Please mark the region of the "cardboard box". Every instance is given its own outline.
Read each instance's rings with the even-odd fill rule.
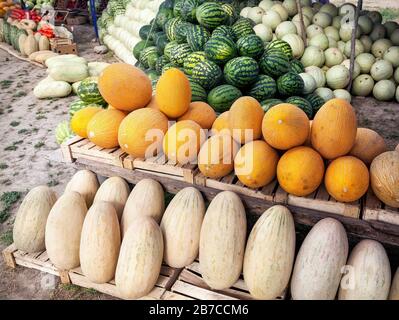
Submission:
[[[78,52],[76,43],[72,43],[74,44],[62,45],[58,45],[52,50],[55,52],[59,54],[74,54],[78,55]]]

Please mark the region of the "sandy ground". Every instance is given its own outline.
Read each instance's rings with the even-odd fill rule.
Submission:
[[[61,194],[66,184],[74,172],[70,166],[48,160],[48,155],[58,148],[54,136],[54,129],[60,121],[68,119],[67,111],[69,103],[76,98],[75,96],[54,100],[37,100],[33,95],[32,91],[36,83],[45,76],[45,70],[19,60],[0,50],[0,126],[3,132],[0,142],[0,196],[5,192],[14,191],[20,193],[20,199],[13,204],[9,211],[9,216],[4,223],[0,223],[0,251],[12,242],[12,226],[17,208],[21,200],[28,190],[37,185],[48,184]],[[83,289],[72,285],[60,285],[56,278],[34,270],[20,267],[14,270],[8,269],[0,258],[0,299],[108,299],[112,298],[92,290]],[[399,104],[395,103],[382,104],[373,100],[356,99],[354,103],[359,119],[359,126],[369,127],[382,134],[391,149],[399,142]],[[85,27],[75,30],[79,44],[80,55],[85,57],[90,61],[112,61],[109,55],[101,56],[94,54],[91,49],[95,45],[91,42],[92,34],[91,28]],[[0,201],[0,210],[4,210],[4,201]]]

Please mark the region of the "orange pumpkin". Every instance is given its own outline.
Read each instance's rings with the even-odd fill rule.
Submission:
[[[208,139],[202,146],[198,155],[198,168],[203,175],[210,178],[217,179],[228,175],[234,168],[234,158],[239,148],[239,144],[228,134],[215,134]]]
[[[124,111],[132,111],[146,106],[152,98],[152,88],[150,79],[143,71],[129,64],[121,63],[115,63],[105,68],[98,79],[98,87],[101,94],[107,103],[111,104],[116,109]]]
[[[395,208],[399,208],[399,152],[395,151],[390,151],[381,154],[374,159],[370,167],[371,185],[372,188],[377,197],[387,205]]]
[[[89,140],[95,144],[103,148],[113,148],[118,146],[118,132],[119,126],[122,121],[126,115],[122,111],[109,109],[97,113],[92,117],[87,126],[87,135]]]
[[[154,97],[153,95],[151,100],[146,107],[150,108],[154,108],[155,109],[160,110],[160,109],[156,101],[155,95]]]
[[[77,135],[84,138],[87,138],[87,128],[88,124],[94,115],[99,112],[103,111],[103,109],[98,107],[85,107],[74,114],[70,122],[71,130]]]
[[[234,167],[235,173],[240,181],[245,185],[251,188],[258,188],[269,184],[274,178],[276,174],[277,165],[279,157],[277,152],[265,142],[261,140],[255,140],[257,141],[252,141],[244,145],[238,152],[234,160]]]
[[[189,81],[185,74],[177,68],[173,68],[166,70],[159,79],[157,83],[156,90],[156,102],[162,112],[170,118],[174,119],[179,117],[186,113],[189,107],[191,100],[191,89]]]
[[[288,151],[281,157],[277,167],[277,176],[280,186],[287,192],[296,196],[306,196],[312,193],[319,187],[323,180],[324,170],[324,163],[322,158],[316,151],[309,147],[303,146],[299,146]]]
[[[351,105],[346,100],[340,99],[332,99],[323,105],[317,113],[313,120],[311,138],[312,145],[325,159],[333,159],[348,154],[352,148],[355,142],[357,130],[357,122],[355,113]]]
[[[370,165],[374,158],[380,154],[387,151],[387,147],[383,138],[376,132],[370,129],[366,128],[358,128],[355,143],[349,154],[358,158],[363,161],[366,165]]]
[[[187,120],[191,120],[197,123],[204,129],[210,129],[216,118],[216,114],[212,107],[207,104],[208,103],[197,101],[199,102],[192,102],[189,107],[188,111],[180,117],[179,116],[178,121]]]
[[[182,164],[191,163],[196,160],[203,140],[205,139],[204,133],[200,126],[195,122],[191,120],[184,120],[175,123],[170,127],[165,136],[163,142],[163,150],[168,159],[176,163]]]
[[[285,103],[283,103],[275,106],[268,110],[263,118],[262,129],[263,137],[269,145],[277,149],[286,150],[304,144],[309,134],[310,128],[308,117],[301,109],[294,105]]]
[[[262,130],[262,121],[264,112],[260,104],[257,100],[249,96],[241,97],[234,102],[229,111],[229,126],[233,136],[235,140],[243,144],[260,138]]]
[[[162,150],[162,142],[165,134],[168,129],[168,119],[163,113],[158,110],[150,108],[143,108],[134,111],[124,118],[120,125],[118,133],[118,138],[119,144],[122,150],[136,158],[147,158],[155,155]]]
[[[369,172],[365,164],[360,160],[352,156],[344,156],[336,159],[331,162],[326,171],[325,180],[325,185],[328,192],[332,197],[338,201],[345,202],[352,202],[361,198],[367,191],[369,184]]]
[[[217,117],[212,126],[212,134],[223,133],[230,134],[229,121],[229,111],[225,111]]]

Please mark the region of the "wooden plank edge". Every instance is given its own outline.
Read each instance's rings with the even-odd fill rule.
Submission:
[[[2,251],[3,258],[6,265],[11,268],[16,268],[17,264],[16,263],[15,258],[13,254],[17,249],[14,244],[12,244],[6,248]]]

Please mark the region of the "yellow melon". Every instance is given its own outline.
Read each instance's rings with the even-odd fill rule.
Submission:
[[[387,151],[387,147],[383,138],[376,132],[370,129],[366,128],[358,128],[355,143],[349,154],[358,158],[363,161],[366,165],[370,165],[374,158],[380,154]]]
[[[95,114],[102,111],[104,109],[97,107],[86,107],[76,112],[73,116],[70,123],[71,129],[75,134],[84,138],[87,138],[87,128],[88,124]]]
[[[190,104],[189,108],[185,114],[178,118],[178,121],[187,120],[191,120],[195,122],[200,125],[204,129],[211,129],[212,126],[216,118],[216,114],[212,107],[205,102],[197,101]]]
[[[229,122],[229,111],[225,111],[217,117],[212,126],[212,134],[223,133],[229,134],[230,133]]]
[[[352,202],[361,198],[367,191],[369,184],[369,172],[365,164],[360,160],[352,156],[344,156],[336,159],[331,162],[326,171],[325,180],[325,185],[328,192],[332,197],[338,201],[345,202]]]

